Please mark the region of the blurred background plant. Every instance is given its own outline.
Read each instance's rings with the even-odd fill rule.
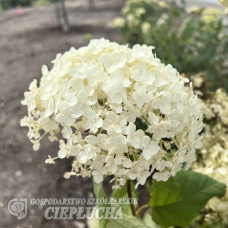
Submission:
[[[33,5],[36,6],[43,6],[53,2],[56,2],[56,0],[35,0],[37,1],[33,1]]]
[[[226,8],[226,12],[227,12],[228,6],[228,1],[226,0],[219,0],[220,4],[224,6]]]
[[[0,8],[1,6],[2,10],[4,10],[17,7],[19,6],[24,7],[30,6],[32,5],[37,6],[46,5],[53,2],[55,2],[58,0],[0,0]]]
[[[205,123],[204,131],[203,146],[201,150],[198,150],[198,157],[197,162],[193,167],[193,169],[199,172],[210,176],[224,183],[228,186],[228,117],[228,96],[224,89],[220,88],[213,92],[207,92],[205,78],[205,74],[197,74],[192,78],[195,91],[201,99],[201,105],[203,113],[205,117],[204,121]],[[215,197],[210,200],[202,213],[201,218],[204,217],[206,222],[213,227],[217,224],[221,224],[222,225],[217,227],[228,227],[228,190],[225,196],[221,199]]]
[[[228,92],[228,67],[227,63],[228,45],[228,27],[224,19],[223,11],[212,8],[202,9],[194,7],[187,10],[184,9],[185,3],[177,4],[173,1],[141,0],[127,0],[122,12],[124,17],[115,19],[112,24],[113,27],[121,27],[122,31],[122,42],[131,44],[131,46],[137,43],[150,45],[156,47],[155,52],[159,54],[158,58],[167,64],[170,63],[181,72],[189,76],[203,71],[206,73],[208,88],[214,91],[221,86],[224,86]]]
[[[34,1],[32,0],[1,0],[0,3],[1,1],[1,6],[3,10],[16,7],[19,5],[22,6],[30,6],[32,5]]]

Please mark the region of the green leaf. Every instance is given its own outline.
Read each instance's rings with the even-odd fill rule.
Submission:
[[[122,189],[115,189],[112,194],[113,197],[117,199],[123,199],[128,198],[127,189],[127,184],[125,184],[125,185],[120,188]],[[122,205],[118,205],[122,208],[124,214],[128,215],[132,215],[131,208],[129,204],[120,204]],[[132,194],[133,198],[137,198],[138,194],[137,190],[135,189],[135,185],[133,181],[131,181],[131,186]]]
[[[124,216],[124,219],[116,220],[109,220],[109,222],[107,226],[107,228],[151,228],[148,226],[141,220],[136,217],[130,216]]]
[[[146,213],[143,218],[144,223],[149,227],[152,228],[160,228],[160,226],[155,223],[152,219],[152,217],[150,213]]]
[[[127,184],[126,184],[119,189],[115,189],[112,194],[113,197],[118,199],[119,198],[128,198],[127,191]],[[137,193],[138,195],[136,188],[135,190],[135,185],[133,181],[131,181],[131,185],[132,195],[133,197],[137,197]]]
[[[209,199],[215,196],[222,197],[225,195],[226,189],[226,185],[215,180],[205,175],[191,171],[180,170],[175,177],[171,177],[168,181],[164,182],[160,182],[154,181],[152,185],[151,196],[150,200],[149,205],[153,207],[152,212],[152,216],[154,221],[159,224],[165,227],[173,226],[184,227],[188,226],[191,222],[199,213],[205,205]]]
[[[106,194],[103,189],[102,183],[98,184],[93,180],[94,190],[94,192],[96,196],[96,198],[100,199],[103,198],[105,203],[105,199],[109,199],[109,198]],[[108,220],[102,219],[100,219],[99,222],[99,227],[102,228],[106,228],[107,226]],[[97,206],[98,208],[103,207],[103,208],[105,207],[109,207],[112,205],[108,204],[104,204],[104,203],[102,204],[98,204]],[[105,211],[101,210],[99,210],[99,217],[105,217]]]

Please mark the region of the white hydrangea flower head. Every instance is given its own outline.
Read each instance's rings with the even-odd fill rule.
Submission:
[[[157,180],[166,181],[170,176],[174,176],[181,168],[188,168],[195,160],[195,149],[199,147],[202,138],[200,134],[203,127],[202,115],[197,96],[193,92],[191,86],[186,86],[188,80],[180,76],[178,72],[170,65],[164,65],[152,52],[153,47],[136,45],[132,49],[127,46],[118,44],[104,39],[90,40],[89,45],[78,49],[72,48],[62,55],[58,54],[53,63],[53,67],[50,71],[46,66],[42,66],[42,77],[38,87],[35,79],[29,87],[30,91],[25,93],[25,98],[21,103],[28,106],[28,115],[22,119],[21,125],[29,127],[28,135],[36,150],[39,149],[40,140],[48,133],[50,141],[59,141],[58,157],[53,159],[49,157],[45,162],[53,164],[55,159],[74,158],[71,171],[63,175],[67,178],[73,175],[86,177],[92,175],[97,183],[102,182],[105,176],[114,175],[115,188],[125,184],[128,179],[135,180],[141,185],[145,184],[146,179],[150,176]]]

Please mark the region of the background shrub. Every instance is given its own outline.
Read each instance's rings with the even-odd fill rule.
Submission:
[[[131,46],[137,43],[150,45],[156,47],[155,53],[159,53],[158,59],[167,64],[170,63],[182,73],[186,73],[188,76],[202,72],[206,72],[209,89],[214,90],[222,86],[228,91],[228,67],[227,63],[228,43],[228,27],[224,22],[223,14],[219,10],[211,9],[192,9],[188,12],[182,7],[177,6],[174,2],[167,2],[152,0],[128,0],[123,10],[123,14],[125,17],[122,29],[122,42],[131,44]]]

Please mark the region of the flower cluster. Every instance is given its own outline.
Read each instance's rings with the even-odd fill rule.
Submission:
[[[203,100],[201,102],[202,111],[205,116],[206,124],[204,129],[203,148],[197,152],[199,157],[198,162],[194,164],[194,169],[197,171],[210,176],[226,184],[228,189],[228,144],[227,140],[228,136],[228,112],[227,114],[228,106],[228,97],[225,91],[219,88],[209,99]],[[222,199],[213,197],[208,203],[207,206],[207,218],[215,222],[222,222],[222,224],[228,225],[228,190],[226,194]],[[201,87],[200,78],[198,75],[196,78],[196,84],[195,81],[195,77],[193,80],[196,89]]]
[[[169,9],[169,4],[164,1],[152,0],[128,0],[122,10],[122,13],[124,17],[119,17],[115,18],[111,24],[111,27],[116,28],[121,28],[126,26],[126,25],[133,29],[135,27],[139,25],[140,23],[142,31],[142,32],[146,34],[150,28],[151,24],[143,19],[143,18],[147,18],[148,14],[152,15],[151,14],[151,9],[147,10],[148,5],[161,9],[163,11],[165,11]],[[157,10],[156,8],[155,11]]]
[[[136,180],[138,184],[143,185],[148,177],[153,175],[153,179],[166,181],[170,176],[174,176],[184,165],[186,169],[195,161],[195,150],[201,147],[202,136],[199,135],[203,127],[202,116],[199,102],[191,87],[184,85],[188,80],[180,76],[178,72],[170,65],[164,65],[152,53],[153,47],[135,45],[132,49],[126,46],[103,39],[91,41],[88,46],[78,49],[72,48],[62,55],[58,54],[50,71],[46,66],[42,67],[42,77],[38,88],[36,79],[29,86],[30,91],[25,93],[25,98],[21,103],[28,106],[28,115],[22,119],[21,125],[30,127],[28,135],[34,145],[35,150],[39,149],[40,141],[44,135],[49,134],[50,141],[59,140],[58,159],[73,157],[72,171],[64,174],[67,179],[72,175],[80,175],[84,177],[92,175],[97,183],[102,182],[104,177],[108,175],[114,175],[115,184],[114,189],[124,185],[128,179]],[[45,163],[55,163],[55,158],[49,157]],[[40,134],[42,129],[46,133]]]
[[[209,24],[217,21],[222,18],[222,11],[223,10],[212,7],[208,7],[202,10],[202,8],[194,6],[187,8],[187,12],[190,14],[201,15],[201,19],[203,23]]]
[[[162,1],[152,0],[128,0],[122,10],[122,13],[124,17],[116,17],[112,22],[110,25],[113,28],[122,28],[126,26],[126,25],[133,29],[133,28],[138,26],[139,24],[141,27],[142,33],[146,34],[149,30],[150,30],[151,26],[150,22],[146,21],[145,22],[143,18],[147,18],[147,13],[151,14],[151,10],[146,11],[147,6],[149,3],[150,7],[152,4],[155,8],[157,7],[161,9],[166,10],[170,7],[169,6],[166,2]],[[166,14],[165,14],[165,15],[169,16]]]

